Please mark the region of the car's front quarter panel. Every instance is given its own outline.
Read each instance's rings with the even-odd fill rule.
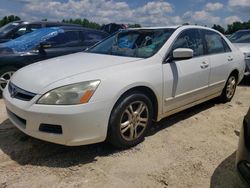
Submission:
[[[152,90],[155,94],[157,98],[158,102],[158,112],[162,113],[162,58],[158,55],[153,56],[153,57],[145,59],[137,60],[133,62],[130,62],[109,67],[80,74],[55,82],[42,90],[40,93],[43,94],[55,88],[73,83],[77,83],[87,81],[96,80],[100,80],[100,84],[91,98],[89,102],[111,101],[109,108],[109,113],[111,113],[112,108],[120,97],[127,91],[133,88],[142,86],[147,87]]]

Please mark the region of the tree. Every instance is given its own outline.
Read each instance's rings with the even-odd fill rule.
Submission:
[[[218,31],[223,34],[225,33],[225,30],[222,26],[214,24],[212,28]]]
[[[21,20],[20,17],[13,15],[8,15],[10,16],[6,16],[1,19],[3,20],[0,20],[0,27],[1,27],[11,22]]]
[[[67,20],[63,19],[62,22],[67,23],[78,24],[84,26],[82,27],[86,27],[96,29],[100,29],[101,27],[102,26],[98,23],[89,21],[90,20],[83,18],[85,19],[76,18],[78,19],[71,19]]]
[[[246,29],[250,29],[250,20],[247,22],[242,22],[236,21],[238,22],[234,22],[231,24],[229,24],[227,29],[226,34],[231,34],[239,30]]]

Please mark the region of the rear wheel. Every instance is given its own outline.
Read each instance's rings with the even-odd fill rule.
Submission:
[[[119,100],[118,104],[114,108],[111,114],[109,125],[108,136],[108,141],[115,146],[121,148],[128,148],[134,146],[143,141],[145,136],[146,132],[151,124],[152,118],[152,112],[153,108],[150,99],[146,95],[138,93],[132,93]]]
[[[2,92],[6,86],[12,76],[17,69],[18,68],[12,67],[4,67],[4,68],[0,70],[0,93],[2,93]]]
[[[235,74],[231,74],[228,79],[221,95],[221,97],[220,97],[222,102],[227,102],[231,101],[235,93],[237,85],[237,78]]]

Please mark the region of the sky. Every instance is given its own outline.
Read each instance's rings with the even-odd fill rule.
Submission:
[[[219,24],[225,27],[228,24],[230,24],[235,21],[246,21],[250,20],[250,0],[171,0],[0,0],[0,18],[7,15],[13,14],[20,17],[24,20],[38,20],[47,19],[53,21],[60,21],[63,19],[87,18],[88,20],[97,22],[103,24],[114,22],[118,23],[131,24],[137,23],[146,26],[160,26],[179,25],[185,23],[204,25],[211,26],[214,24]]]

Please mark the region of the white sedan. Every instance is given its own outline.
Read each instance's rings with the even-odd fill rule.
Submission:
[[[72,146],[101,142],[107,140],[117,147],[124,148],[131,147],[141,142],[150,126],[152,121],[158,121],[165,117],[215,97],[220,97],[223,102],[230,101],[234,95],[237,83],[243,78],[245,68],[244,55],[223,36],[214,30],[205,27],[195,26],[177,26],[175,27],[145,28],[124,30],[104,40],[87,51],[48,60],[28,66],[16,72],[6,88],[3,94],[9,118],[15,126],[25,133],[33,137],[55,143]]]

